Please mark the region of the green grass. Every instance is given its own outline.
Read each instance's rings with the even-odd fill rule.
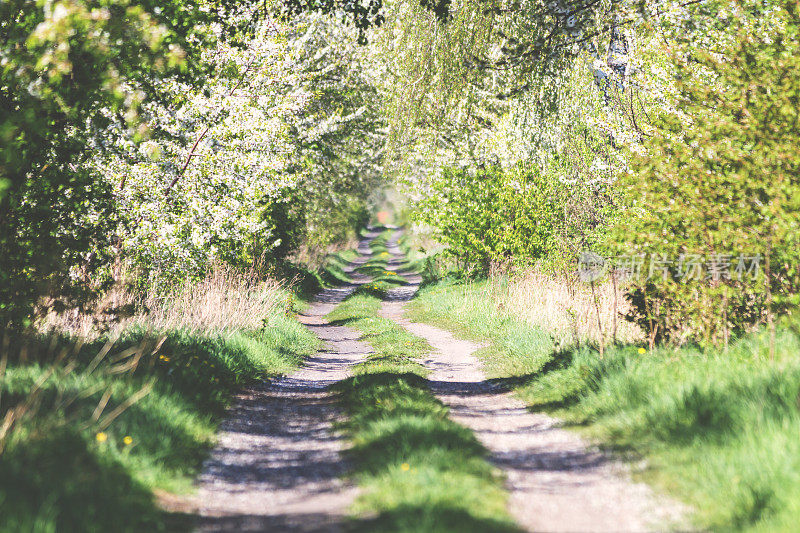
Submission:
[[[141,329],[128,330],[115,344],[107,360],[129,347],[140,345],[150,334],[166,337],[158,353],[151,355],[149,347],[134,372],[113,373],[113,367],[126,362],[131,356],[112,365],[107,361],[89,374],[87,366],[103,345],[95,342],[68,359],[76,365],[72,371],[59,370],[43,383],[38,412],[22,421],[13,431],[0,458],[0,531],[172,531],[190,527],[185,517],[170,516],[154,504],[153,489],[186,493],[214,441],[217,425],[234,392],[253,380],[287,372],[317,348],[317,339],[293,319],[278,312],[269,319],[270,327],[259,331],[217,333],[174,330],[147,334]],[[2,411],[23,402],[34,385],[52,366],[50,350],[42,350],[25,361],[11,360],[4,376],[0,377]],[[102,427],[103,418],[150,382],[153,390],[110,422],[108,428]],[[111,396],[97,423],[91,417],[107,390]],[[107,439],[98,441],[97,433],[102,432]],[[131,445],[124,442],[125,436],[132,439]]]
[[[353,445],[350,454],[355,467],[354,475],[363,491],[354,509],[356,516],[374,516],[354,522],[355,529],[364,531],[453,532],[517,531],[506,511],[506,498],[500,473],[485,460],[486,451],[471,432],[448,419],[448,409],[431,394],[424,379],[425,369],[413,360],[425,355],[431,348],[426,341],[411,334],[392,321],[376,316],[381,301],[373,295],[362,293],[354,295],[339,305],[327,318],[333,322],[356,328],[363,333],[363,339],[371,344],[375,353],[354,369],[354,376],[333,386],[348,417],[342,427]]]
[[[412,318],[438,324],[474,338],[492,341],[490,346],[478,353],[491,375],[506,382],[534,408],[552,412],[596,440],[633,457],[646,457],[649,466],[642,477],[690,503],[696,511],[693,517],[698,526],[714,530],[775,531],[796,531],[800,514],[800,337],[786,329],[778,333],[776,361],[769,362],[767,336],[760,332],[740,339],[725,351],[703,351],[693,348],[661,348],[640,354],[640,346],[617,346],[606,348],[603,359],[592,347],[557,349],[549,335],[534,326],[494,309],[482,283],[466,285],[430,285],[413,303]]]

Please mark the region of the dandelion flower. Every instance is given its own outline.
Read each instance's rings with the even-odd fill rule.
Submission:
[[[104,432],[98,432],[96,435],[96,440],[101,443],[106,442],[108,438],[107,434]]]
[[[407,463],[403,463],[401,466],[401,470],[405,472],[410,470],[410,465]]]
[[[127,446],[132,444],[133,440],[131,436],[125,436],[123,439],[123,443]]]
[[[639,355],[640,354],[644,354],[646,353],[646,349],[642,347],[641,346],[638,350]]]

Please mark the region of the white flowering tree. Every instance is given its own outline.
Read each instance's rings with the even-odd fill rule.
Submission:
[[[282,25],[267,19],[256,28],[255,34],[238,47],[224,42],[203,51],[203,62],[218,74],[199,89],[170,79],[168,90],[181,98],[179,107],[158,102],[144,107],[152,138],[137,144],[117,137],[116,143],[127,147],[96,163],[111,184],[122,215],[115,251],[141,272],[173,281],[206,273],[216,261],[246,266],[266,257],[285,254],[306,241],[327,245],[353,231],[354,219],[341,213],[360,210],[379,177],[380,150],[382,145],[376,94],[358,60],[361,53],[352,30],[324,17],[310,15]],[[339,227],[327,223],[335,219]]]
[[[358,45],[360,31],[328,17],[303,13],[278,23],[272,17],[285,3],[220,0],[153,2],[149,0],[49,0],[40,2],[6,1],[0,5],[0,25],[6,37],[0,47],[0,139],[4,145],[0,162],[0,242],[4,252],[0,260],[0,325],[24,326],[42,296],[57,297],[49,301],[73,304],[92,300],[84,289],[101,289],[115,278],[153,284],[157,279],[168,283],[205,274],[217,261],[246,267],[264,258],[277,260],[306,244],[322,246],[345,238],[364,217],[367,199],[379,179],[383,133],[378,95],[366,49]]]

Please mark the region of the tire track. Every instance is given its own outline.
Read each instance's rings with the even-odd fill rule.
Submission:
[[[368,244],[379,232],[370,232],[359,246],[360,257],[346,271],[355,283],[322,291],[308,311],[298,318],[324,342],[324,348],[306,361],[303,367],[290,375],[254,386],[241,394],[221,427],[217,445],[206,462],[198,481],[199,490],[195,498],[198,516],[197,531],[338,531],[344,529],[346,513],[357,495],[357,488],[344,479],[349,467],[342,458],[343,440],[333,432],[333,424],[343,417],[327,389],[331,384],[348,377],[352,366],[362,361],[371,351],[369,345],[359,341],[361,334],[347,327],[329,325],[323,318],[362,283],[370,279],[352,272],[371,254]]]
[[[568,532],[663,531],[681,523],[684,507],[675,502],[657,497],[646,484],[632,482],[628,467],[585,442],[577,435],[559,427],[557,420],[544,414],[530,412],[524,403],[510,392],[500,390],[486,379],[480,362],[473,354],[481,346],[468,341],[457,339],[449,332],[426,324],[412,322],[404,317],[404,302],[412,298],[420,282],[419,276],[402,272],[403,257],[394,238],[390,243],[392,258],[389,268],[397,271],[409,282],[407,286],[392,290],[383,304],[380,315],[395,321],[412,333],[427,340],[435,349],[423,363],[431,372],[428,379],[435,395],[451,409],[450,415],[453,420],[471,429],[489,451],[491,461],[506,473],[510,512],[520,526],[529,531]]]

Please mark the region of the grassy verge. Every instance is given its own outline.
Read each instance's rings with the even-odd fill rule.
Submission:
[[[697,525],[715,530],[795,531],[800,519],[800,397],[800,337],[786,329],[778,335],[776,360],[769,362],[766,336],[758,333],[741,339],[724,352],[702,351],[693,348],[645,350],[640,346],[624,345],[607,348],[603,358],[591,347],[557,349],[551,337],[540,329],[496,309],[489,301],[484,283],[468,285],[431,285],[413,303],[413,319],[435,323],[477,339],[492,341],[492,345],[479,353],[493,377],[506,379],[531,406],[550,411],[610,446],[649,459],[645,478],[694,505]]]
[[[335,390],[347,415],[343,428],[353,445],[351,452],[357,480],[364,491],[356,505],[355,514],[375,517],[357,522],[356,529],[367,531],[515,531],[514,526],[506,511],[506,497],[499,472],[486,462],[484,449],[469,430],[447,419],[448,409],[431,394],[424,378],[425,370],[413,360],[422,356],[431,349],[424,340],[414,336],[390,320],[377,317],[381,299],[362,291],[339,305],[327,318],[333,322],[356,328],[364,334],[363,338],[373,346],[375,353],[354,369],[354,376],[337,384]]]
[[[105,351],[103,341],[77,347],[63,339],[48,347],[32,345],[4,350],[8,366],[0,375],[0,418],[14,416],[14,424],[5,436],[0,435],[0,531],[174,531],[190,527],[185,517],[169,516],[154,503],[154,491],[186,492],[213,442],[218,423],[234,392],[253,380],[286,372],[317,348],[317,340],[294,319],[275,309],[267,319],[268,326],[261,330],[225,332],[178,330],[150,332],[135,328],[125,331],[98,364],[96,357]]]

